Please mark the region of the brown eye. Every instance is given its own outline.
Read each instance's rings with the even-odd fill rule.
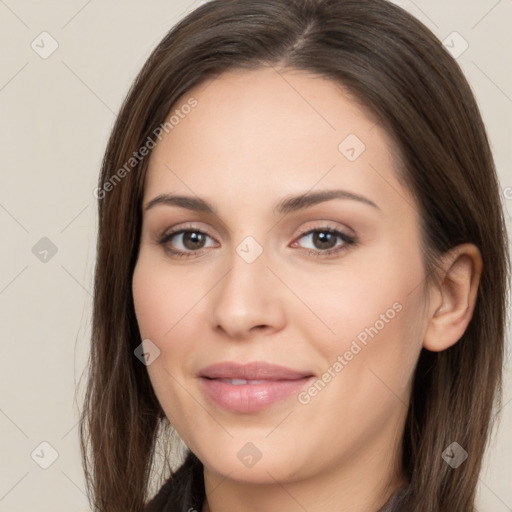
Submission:
[[[308,231],[302,234],[299,240],[308,238],[312,247],[305,247],[309,253],[319,256],[330,255],[334,254],[345,249],[351,245],[355,245],[356,239],[339,230],[328,228],[316,228]]]
[[[202,231],[195,229],[180,229],[164,235],[159,242],[168,251],[173,254],[181,256],[193,256],[196,251],[200,251],[206,247],[207,239],[211,239],[211,237]]]

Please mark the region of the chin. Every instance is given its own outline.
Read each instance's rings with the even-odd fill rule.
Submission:
[[[193,450],[206,468],[215,473],[236,481],[255,484],[275,484],[276,480],[280,482],[284,482],[299,476],[301,469],[308,466],[301,462],[301,458],[297,457],[296,446],[284,447],[270,446],[268,440],[254,441],[239,441],[232,438],[228,444],[217,443],[216,448],[208,447],[203,447],[197,450]]]

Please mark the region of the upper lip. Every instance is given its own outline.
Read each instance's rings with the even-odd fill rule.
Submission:
[[[198,376],[213,379],[234,379],[257,380],[296,380],[312,376],[311,372],[296,370],[282,366],[265,362],[259,361],[242,364],[228,361],[215,364],[202,369]]]

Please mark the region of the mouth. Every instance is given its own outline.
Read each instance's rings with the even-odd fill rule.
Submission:
[[[217,406],[229,411],[247,413],[257,412],[273,404],[299,392],[310,383],[314,376],[311,372],[297,370],[264,362],[254,362],[246,364],[240,364],[232,362],[224,362],[207,367],[200,371],[198,375],[204,394]]]
[[[225,382],[225,383],[237,386],[240,385],[249,384],[253,385],[254,384],[264,384],[272,381],[263,379],[258,380],[254,380],[238,379],[233,378],[233,379],[224,378],[226,379],[213,379],[211,380],[216,380],[220,382]]]

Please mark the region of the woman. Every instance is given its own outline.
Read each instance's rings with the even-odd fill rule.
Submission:
[[[353,511],[473,511],[478,475],[496,404],[500,397],[508,271],[507,243],[493,160],[477,105],[459,67],[429,30],[400,8],[381,0],[215,0],[201,6],[174,27],[153,52],[132,87],[117,119],[106,151],[99,184],[99,230],[90,375],[81,430],[85,470],[95,511],[348,510]],[[168,459],[174,428],[188,448],[183,465],[172,475]],[[167,480],[148,504],[148,484],[153,473]],[[163,450],[163,467],[156,457]]]

